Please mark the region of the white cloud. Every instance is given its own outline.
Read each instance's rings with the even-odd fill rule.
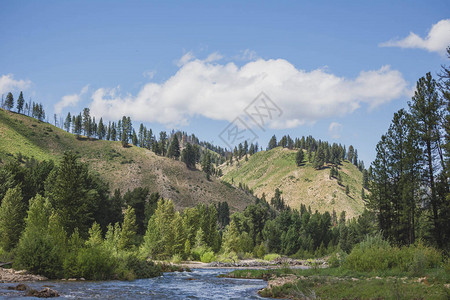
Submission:
[[[217,52],[215,52],[211,54],[203,61],[208,62],[212,62],[220,60],[224,57]]]
[[[248,49],[244,49],[246,50],[240,51],[239,55],[237,55],[233,58],[236,60],[251,61],[258,59],[259,57],[255,51]]]
[[[71,106],[75,106],[81,99],[81,96],[87,93],[88,91],[89,85],[85,85],[82,89],[79,94],[72,94],[63,96],[59,102],[58,102],[54,105],[54,109],[56,114],[60,114],[64,108]]]
[[[13,75],[12,74],[8,74],[6,75],[2,75],[0,78],[0,94],[4,94],[15,91],[28,89],[31,85],[31,81],[27,80],[15,80]]]
[[[176,65],[179,67],[181,67],[187,63],[195,58],[195,57],[192,52],[193,51],[190,51],[186,53],[176,62]]]
[[[157,122],[169,126],[187,125],[192,117],[201,116],[215,120],[226,120],[231,121],[238,116],[244,115],[244,110],[262,90],[284,111],[282,117],[271,121],[266,124],[272,128],[293,128],[305,123],[311,123],[321,119],[336,116],[341,116],[351,113],[362,105],[372,108],[406,95],[409,86],[399,71],[391,70],[389,66],[384,66],[377,70],[363,71],[354,79],[342,77],[332,74],[323,69],[308,71],[298,69],[285,59],[256,60],[239,67],[233,63],[222,64],[209,62],[190,57],[171,78],[159,84],[151,82],[143,86],[137,95],[122,95],[118,88],[114,89],[100,88],[93,93],[90,107],[93,115],[110,119],[117,119],[127,114],[137,121]]]
[[[381,47],[392,47],[411,48],[415,48],[424,49],[430,52],[437,52],[441,54],[445,54],[446,48],[450,46],[450,19],[444,19],[435,24],[433,24],[426,38],[422,38],[415,33],[411,32],[406,38],[398,40],[392,40],[380,44]]]
[[[152,70],[148,70],[150,71],[144,71],[142,75],[146,78],[151,79],[149,80],[154,79],[152,78],[156,75],[156,71]]]
[[[329,126],[329,135],[334,139],[339,139],[341,136],[343,128],[343,125],[339,123],[335,122],[331,122]]]

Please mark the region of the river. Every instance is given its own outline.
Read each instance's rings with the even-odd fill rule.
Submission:
[[[53,299],[67,298],[76,299],[267,299],[258,296],[257,291],[265,287],[267,283],[262,280],[246,279],[217,278],[218,274],[224,274],[231,271],[230,269],[193,269],[192,272],[182,272],[164,273],[164,276],[148,279],[142,279],[131,281],[102,281],[98,282],[86,281],[47,281],[43,282],[25,283],[30,287],[40,290],[45,285],[59,292],[61,297]],[[0,283],[0,299],[35,299],[37,298],[24,297],[24,292],[6,290],[8,286],[14,286],[18,283]]]

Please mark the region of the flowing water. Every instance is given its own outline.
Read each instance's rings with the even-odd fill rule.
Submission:
[[[100,282],[80,281],[52,281],[29,283],[25,283],[30,287],[40,290],[45,285],[59,292],[60,298],[85,299],[267,299],[258,296],[257,291],[265,287],[267,283],[262,280],[250,279],[217,278],[218,274],[224,274],[231,271],[230,269],[193,269],[192,272],[183,272],[165,273],[164,276],[148,279],[142,279],[131,281],[104,281]],[[24,292],[14,291],[10,291],[6,289],[9,286],[14,286],[18,283],[0,283],[0,299],[37,299],[33,298],[24,297]]]

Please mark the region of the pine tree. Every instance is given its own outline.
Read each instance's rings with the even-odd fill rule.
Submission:
[[[351,163],[353,162],[354,150],[353,146],[351,145],[350,145],[348,150],[347,157],[348,161]]]
[[[240,245],[239,232],[235,222],[233,218],[228,226],[227,226],[225,231],[223,235],[223,248],[225,253],[235,252],[239,252],[240,248]]]
[[[275,135],[273,135],[271,139],[269,141],[267,149],[270,150],[276,147],[277,147],[277,140]]]
[[[106,136],[106,140],[109,140],[107,141],[111,140],[111,122],[110,120],[107,127]]]
[[[70,112],[68,112],[67,116],[64,123],[64,127],[67,132],[69,132],[71,127],[72,118]]]
[[[181,254],[184,258],[185,256],[185,252],[184,254],[186,243],[186,236],[183,223],[182,216],[181,218],[179,211],[175,212],[174,218],[172,222],[172,230],[174,234],[173,253],[174,254]],[[189,254],[188,252],[187,255]]]
[[[14,106],[14,100],[13,96],[11,92],[9,92],[6,97],[6,99],[4,103],[6,109],[11,111],[11,110]]]
[[[101,118],[98,124],[97,131],[97,136],[101,141],[105,136],[105,126],[104,126],[102,118]]]
[[[299,149],[296,154],[296,160],[297,166],[300,166],[303,162],[304,158],[304,154],[302,149]]]
[[[209,152],[206,151],[203,155],[202,164],[201,162],[203,172],[207,173],[206,174],[207,179],[209,180],[212,173],[213,169],[211,162],[211,157],[209,153]]]
[[[65,152],[58,169],[47,178],[46,187],[46,196],[48,196],[53,207],[60,217],[65,230],[70,236],[77,227],[81,236],[85,235],[93,220],[93,216],[94,206],[98,198],[98,193],[93,193],[89,188],[89,177],[86,166],[78,162],[76,155],[70,152]]]
[[[136,133],[134,129],[133,128],[132,137],[132,144],[136,146],[138,145],[138,138]]]
[[[355,149],[353,157],[353,163],[356,167],[358,164],[358,157],[357,150]]]
[[[187,168],[191,169],[195,169],[195,165],[196,161],[194,149],[190,143],[187,143],[184,149],[182,150],[181,159],[186,165]]]
[[[172,139],[171,143],[169,146],[167,155],[169,158],[173,158],[177,160],[180,156],[180,152],[179,143],[177,136],[178,135],[174,135]]]
[[[160,133],[159,148],[160,153],[164,156],[166,155],[166,149],[167,133],[165,131],[161,131]]]
[[[75,118],[74,127],[74,132],[77,138],[79,138],[81,134],[82,128],[82,118],[81,113]]]
[[[1,203],[0,210],[0,243],[1,247],[6,251],[10,251],[16,246],[18,242],[25,225],[24,221],[26,214],[26,207],[23,201],[21,188],[19,185],[14,188],[8,189]]]
[[[445,220],[441,220],[440,211],[444,206],[446,200],[438,194],[436,180],[439,165],[445,170],[445,166],[442,151],[442,146],[441,126],[445,109],[444,102],[438,93],[436,82],[428,72],[425,77],[420,78],[417,83],[416,90],[411,102],[408,102],[412,118],[415,122],[415,128],[423,151],[424,159],[423,172],[424,170],[423,183],[430,191],[429,200],[431,204],[431,209],[433,224],[433,235],[435,241],[441,248],[444,242],[442,238],[443,234],[442,225]],[[448,188],[448,180],[447,182],[447,190]]]
[[[22,91],[21,91],[19,96],[17,100],[17,112],[20,114],[22,112],[24,105],[25,100],[24,100]]]
[[[113,121],[111,128],[111,141],[116,141],[117,139],[117,135],[116,126],[114,122]]]
[[[325,162],[325,154],[323,149],[320,145],[316,152],[314,159],[314,168],[318,170],[320,170],[324,164]]]
[[[91,134],[91,124],[90,109],[88,108],[84,108],[83,111],[82,127],[84,132],[84,135],[89,138]]]
[[[118,244],[118,249],[123,250],[128,250],[132,249],[135,245],[136,241],[136,221],[135,210],[130,206],[129,205],[126,211],[125,210],[124,221],[122,227],[120,238]]]

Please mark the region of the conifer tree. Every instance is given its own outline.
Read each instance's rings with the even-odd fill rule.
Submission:
[[[443,244],[443,237],[442,225],[445,221],[440,216],[441,210],[445,205],[445,199],[438,194],[436,179],[439,168],[445,169],[445,165],[443,157],[442,144],[441,126],[445,109],[444,102],[438,93],[436,81],[432,77],[429,72],[417,82],[416,90],[411,102],[408,102],[412,117],[415,122],[415,127],[422,149],[424,157],[424,161],[423,170],[425,174],[423,182],[430,191],[429,200],[431,204],[431,210],[434,229],[433,233],[435,241],[441,248]],[[448,178],[446,183],[448,191]]]
[[[318,170],[320,170],[324,164],[325,162],[325,155],[324,150],[320,145],[316,152],[314,159],[314,168]]]
[[[68,112],[67,116],[64,123],[64,127],[67,132],[69,132],[71,127],[72,118],[70,112]]]
[[[75,118],[74,127],[74,132],[77,138],[79,138],[81,134],[82,128],[82,118],[81,113]]]
[[[86,234],[93,220],[93,214],[98,195],[89,189],[89,177],[87,167],[79,162],[76,155],[70,152],[66,152],[63,157],[59,166],[47,179],[46,186],[46,196],[48,196],[53,207],[60,217],[65,230],[70,236],[77,227],[81,236]]]
[[[210,179],[210,175],[212,174],[213,168],[211,162],[211,157],[209,153],[209,152],[206,151],[203,156],[202,163],[201,162],[203,172],[205,172],[208,180]]]
[[[358,164],[358,157],[357,150],[355,149],[353,157],[353,163],[356,167]]]
[[[110,120],[107,127],[106,136],[106,140],[109,140],[107,141],[111,140],[111,122]]]
[[[138,145],[138,138],[136,133],[134,129],[133,128],[132,137],[132,144],[136,146]]]
[[[17,112],[20,114],[22,112],[24,105],[25,100],[24,100],[22,91],[21,91],[19,96],[17,100]]]
[[[135,245],[136,241],[136,221],[135,210],[130,206],[129,205],[127,209],[125,212],[121,233],[118,245],[119,250],[128,250],[132,249]]]
[[[169,158],[173,158],[177,160],[180,156],[180,152],[179,143],[177,136],[178,135],[174,135],[172,139],[171,143],[169,146],[167,155]]]
[[[101,141],[105,136],[105,126],[104,126],[102,118],[101,118],[98,124],[97,131],[97,136]]]
[[[353,161],[354,151],[354,147],[351,145],[350,145],[348,150],[347,157],[348,160],[351,164]]]
[[[267,149],[270,150],[276,147],[277,147],[277,140],[275,135],[273,135],[271,139],[269,141]]]
[[[113,122],[111,126],[111,141],[116,141],[117,139],[117,135],[116,126],[114,122]]]
[[[14,106],[14,101],[13,94],[10,92],[9,92],[6,97],[6,99],[4,103],[5,107],[7,110],[11,110]]]
[[[237,253],[240,249],[240,247],[239,232],[235,222],[233,218],[227,227],[223,235],[223,248],[225,253],[229,253],[232,251]]]
[[[182,150],[181,159],[186,165],[187,168],[191,169],[195,169],[195,165],[196,161],[194,149],[190,143],[187,143],[184,149]]]
[[[82,127],[84,131],[84,135],[89,138],[91,134],[91,124],[90,109],[88,108],[84,108],[83,111]]]
[[[161,131],[160,134],[159,145],[159,149],[160,153],[164,156],[166,155],[166,151],[167,133],[165,131]]]
[[[21,188],[19,184],[14,188],[8,189],[1,203],[0,210],[0,245],[5,251],[9,251],[13,249],[17,244],[24,228],[24,221],[26,214],[26,207],[23,201]]]
[[[303,162],[304,158],[304,154],[302,149],[299,149],[296,154],[296,160],[297,166],[300,166]]]

